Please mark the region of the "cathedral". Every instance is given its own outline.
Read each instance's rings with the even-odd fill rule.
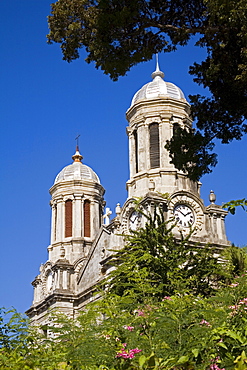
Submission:
[[[173,84],[164,80],[164,74],[160,69],[157,61],[156,69],[152,74],[152,80],[135,93],[126,115],[128,123],[127,132],[129,143],[129,179],[126,184],[128,195],[124,205],[117,204],[114,218],[110,220],[111,211],[107,207],[105,211],[104,190],[97,174],[88,166],[84,164],[78,146],[75,153],[72,157],[73,163],[63,168],[57,176],[50,190],[52,215],[51,238],[48,248],[48,261],[41,265],[39,275],[33,280],[34,296],[32,305],[26,312],[33,324],[43,324],[47,322],[47,313],[53,309],[74,317],[88,303],[94,299],[93,291],[96,284],[104,278],[111,268],[110,262],[112,251],[120,249],[124,246],[124,235],[146,224],[142,213],[151,213],[155,204],[161,206],[166,220],[175,220],[176,224],[174,232],[179,238],[180,232],[185,234],[194,229],[191,241],[202,246],[209,243],[219,250],[229,245],[225,231],[225,217],[227,213],[221,206],[215,204],[215,194],[211,191],[209,199],[211,204],[205,206],[200,196],[201,183],[192,181],[182,172],[176,169],[170,162],[169,154],[165,147],[166,140],[170,140],[177,126],[191,127],[190,106],[180,88]],[[136,210],[136,199],[140,201],[141,213]]]

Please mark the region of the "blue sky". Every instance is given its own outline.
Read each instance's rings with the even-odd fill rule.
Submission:
[[[154,60],[137,66],[117,82],[113,82],[100,71],[84,62],[84,51],[80,59],[69,64],[63,61],[59,45],[46,45],[46,35],[48,31],[46,18],[50,11],[50,1],[16,0],[1,0],[0,5],[0,26],[1,30],[0,93],[0,188],[1,192],[0,203],[1,210],[0,221],[1,243],[0,276],[0,306],[8,307],[13,306],[19,311],[24,312],[32,303],[32,287],[30,283],[38,273],[39,265],[47,260],[47,248],[50,236],[50,223],[49,190],[58,172],[72,161],[70,156],[74,155],[76,134],[80,134],[80,149],[84,158],[83,162],[94,169],[106,190],[105,198],[109,207],[114,210],[117,202],[124,203],[126,196],[125,184],[128,179],[128,149],[125,113],[135,92],[144,84],[148,82],[155,67]],[[208,193],[213,189],[217,198],[216,204],[247,196],[246,191],[247,172],[246,168],[247,138],[239,142],[235,142],[229,145],[217,145],[216,149],[219,155],[219,163],[212,174],[202,177],[202,197],[208,206]],[[160,56],[160,67],[165,73],[165,79],[178,85],[187,96],[202,91],[192,80],[188,72],[189,65],[203,57],[203,49],[180,48],[176,53]],[[246,229],[247,214],[239,210],[236,216],[228,216],[226,222],[228,239],[239,245],[246,244]]]

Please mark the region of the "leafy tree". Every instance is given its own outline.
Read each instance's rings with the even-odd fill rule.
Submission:
[[[240,276],[240,275],[245,273],[247,269],[247,251],[246,247],[240,248],[233,245],[228,248],[225,252],[226,259],[230,262],[231,266],[231,272],[233,276]]]
[[[173,0],[169,1],[165,0],[60,0],[52,4],[52,12],[48,18],[50,30],[48,37],[48,43],[55,42],[61,44],[64,59],[70,62],[79,57],[79,49],[84,47],[88,54],[86,61],[95,63],[96,68],[100,68],[114,80],[123,75],[135,64],[151,59],[154,53],[175,51],[178,45],[186,46],[192,37],[196,35],[195,46],[204,47],[207,53],[206,59],[199,64],[195,63],[190,68],[190,72],[194,77],[195,82],[209,89],[211,96],[207,97],[198,95],[190,96],[192,107],[192,115],[196,122],[197,131],[180,132],[177,144],[172,142],[169,147],[172,161],[178,169],[188,172],[191,179],[198,179],[202,174],[210,172],[212,167],[216,165],[216,156],[210,153],[214,145],[212,140],[219,139],[223,143],[228,143],[234,139],[240,140],[247,130],[245,120],[247,116],[247,107],[246,103],[247,89],[247,8],[245,0]],[[195,154],[188,158],[183,155],[176,154],[181,140],[184,135],[190,135],[190,141],[194,140],[193,150]],[[198,162],[198,168],[195,172],[190,160],[197,160],[199,153],[203,153]]]
[[[101,293],[101,298],[90,304],[74,319],[56,313],[50,314],[50,324],[47,328],[48,339],[40,331],[28,326],[28,320],[14,311],[0,311],[0,370],[123,370],[127,369],[138,370],[157,369],[170,370],[219,370],[228,369],[241,370],[245,369],[247,359],[246,354],[247,276],[242,270],[246,268],[246,254],[244,264],[237,270],[232,270],[232,264],[225,259],[225,264],[219,264],[217,258],[213,257],[211,248],[198,248],[189,241],[190,236],[177,241],[172,234],[173,226],[164,221],[159,209],[155,207],[153,216],[148,216],[145,227],[133,233],[129,238],[128,242],[123,250],[116,252],[114,259],[116,268],[105,282],[107,288]],[[242,275],[229,282],[227,278],[238,272]],[[224,275],[222,269],[230,271]]]
[[[64,367],[64,351],[62,351],[57,347],[55,342],[44,337],[40,328],[29,326],[29,320],[23,315],[12,309],[7,310],[2,308],[0,311],[0,370],[62,370],[69,369],[69,367]]]
[[[211,294],[218,285],[220,281],[226,281],[230,276],[227,272],[226,265],[223,269],[218,259],[215,255],[216,251],[210,246],[201,247],[192,243],[190,239],[193,229],[185,238],[181,233],[181,239],[176,239],[172,231],[175,225],[171,225],[171,222],[165,222],[162,211],[156,207],[153,215],[145,216],[147,220],[145,227],[133,232],[131,236],[127,237],[127,242],[123,248],[115,254],[112,262],[117,268],[110,275],[108,282],[108,287],[109,291],[121,296],[135,296],[135,300],[141,301],[145,300],[148,296],[161,298],[167,295],[175,294],[177,292],[181,293],[186,291],[192,294],[207,296]]]
[[[247,292],[246,275],[235,279],[231,285],[219,288],[213,296],[206,298],[198,297],[188,294],[178,294],[171,296],[166,296],[161,300],[147,298],[141,303],[129,296],[120,296],[108,291],[101,299],[90,305],[75,320],[59,315],[54,318],[53,324],[49,330],[55,334],[55,338],[46,344],[46,348],[52,350],[51,361],[57,357],[56,368],[54,363],[54,369],[107,370],[141,369],[188,370],[205,370],[212,369],[217,370],[228,369],[241,370],[246,368],[246,324]],[[41,369],[52,369],[43,360]]]

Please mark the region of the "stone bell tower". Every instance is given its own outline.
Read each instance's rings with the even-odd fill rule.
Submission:
[[[32,322],[38,324],[47,322],[47,312],[51,309],[56,309],[69,315],[73,315],[77,308],[75,301],[78,296],[78,276],[88,257],[89,252],[95,239],[101,228],[103,217],[104,201],[103,196],[105,191],[96,173],[89,167],[82,163],[82,157],[77,146],[75,154],[72,157],[73,163],[63,168],[61,172],[56,176],[54,183],[50,190],[51,198],[52,217],[51,228],[51,241],[48,247],[48,259],[46,263],[40,267],[40,274],[36,277],[32,283],[34,290],[34,298],[32,306],[26,313],[30,317]]]
[[[91,168],[82,163],[82,157],[77,146],[76,152],[72,157],[73,163],[65,167],[57,176],[53,185],[50,190],[52,213],[51,243],[48,248],[49,254],[49,260],[55,262],[60,256],[64,257],[73,263],[82,255],[82,253],[86,255],[102,223],[102,214],[104,206],[103,197],[104,189],[100,183],[97,175]]]
[[[127,129],[129,140],[129,148],[130,178],[127,184],[128,193],[129,197],[137,197],[144,196],[150,190],[162,193],[170,193],[176,190],[186,190],[194,192],[198,192],[200,184],[190,181],[185,173],[176,169],[170,162],[169,154],[165,147],[166,141],[172,138],[177,126],[186,127],[191,127],[190,110],[190,105],[186,100],[182,91],[174,84],[164,81],[164,73],[159,70],[158,60],[155,72],[152,73],[153,80],[142,87],[134,96],[132,100],[131,105],[126,114],[129,125]]]
[[[173,231],[178,237],[182,234],[187,234],[193,229],[191,240],[202,245],[210,243],[220,248],[229,244],[225,232],[224,219],[227,213],[222,207],[215,205],[214,200],[210,199],[211,204],[206,207],[200,196],[201,182],[190,180],[187,174],[177,169],[170,161],[169,153],[165,147],[166,141],[172,138],[178,127],[191,128],[192,122],[190,115],[190,106],[180,88],[173,84],[164,80],[164,73],[160,70],[157,59],[156,69],[152,74],[152,80],[143,86],[134,95],[130,107],[127,111],[126,116],[129,123],[127,130],[129,142],[129,164],[130,172],[129,179],[126,184],[128,192],[128,198],[122,209],[122,218],[123,232],[130,230],[136,230],[139,226],[144,225],[143,217],[136,210],[135,202],[137,198],[144,212],[150,213],[154,203],[163,206],[165,219],[177,224]]]

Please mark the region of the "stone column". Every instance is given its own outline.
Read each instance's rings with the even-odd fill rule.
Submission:
[[[81,204],[81,231],[83,238],[84,236],[84,200],[86,199],[82,199]]]
[[[151,167],[150,166],[148,163],[151,161],[149,161],[147,162],[147,155],[149,155],[149,144],[147,147],[147,139],[146,141],[147,136],[147,132],[148,128],[142,124],[142,125],[139,126],[138,131],[137,139],[138,141],[138,154],[139,164],[138,169],[139,167],[139,172],[142,171],[147,170],[147,166]]]
[[[54,271],[54,278],[53,285],[54,289],[57,289],[57,282],[58,278],[57,273],[57,269],[52,270]]]
[[[64,238],[64,221],[65,223],[64,216],[64,204],[62,196],[57,199],[57,206],[56,229],[56,233],[57,235],[56,240],[57,242],[61,242]]]
[[[217,233],[218,239],[222,240],[223,239],[222,228],[222,224],[221,215],[219,214],[217,218]]]
[[[59,267],[58,266],[55,270],[55,274],[54,283],[55,289],[61,289],[62,287],[61,271]]]
[[[41,300],[40,292],[39,290],[41,289],[39,289],[41,285],[39,284],[41,284],[41,280],[40,279],[36,277],[34,281],[33,280],[32,284],[34,288],[34,295],[33,304],[34,304]]]
[[[220,219],[221,223],[220,221],[221,230],[222,238],[226,243],[227,241],[227,240],[225,228],[225,215],[221,215]]]
[[[66,269],[62,271],[62,285],[63,289],[66,289],[67,291],[68,287],[68,272]]]
[[[130,179],[134,176],[136,171],[135,170],[135,142],[134,138],[133,131],[131,132],[129,127],[127,127],[127,132],[129,140],[129,163]]]
[[[73,213],[73,236],[76,237],[81,237],[82,225],[82,195],[80,194],[74,194]]]
[[[56,240],[56,230],[57,224],[56,226],[57,210],[57,205],[55,201],[51,201],[51,207],[52,211],[51,220],[51,244],[53,244]]]
[[[212,223],[212,228],[214,239],[216,234],[217,237],[217,213],[214,212],[212,215],[212,219],[211,217]]]
[[[94,199],[90,200],[90,220],[91,238],[93,239],[95,236],[97,232],[99,227],[98,226],[98,212],[96,212],[96,207],[97,201],[96,203]]]
[[[161,129],[160,134],[161,134],[160,138],[160,142],[162,146],[161,153],[162,153],[161,158],[161,167],[170,168],[172,167],[173,170],[174,166],[170,164],[170,159],[168,150],[164,148],[164,146],[166,142],[166,140],[170,140],[173,135],[173,125],[170,121],[168,117],[167,117],[163,119],[161,126],[162,126]]]

